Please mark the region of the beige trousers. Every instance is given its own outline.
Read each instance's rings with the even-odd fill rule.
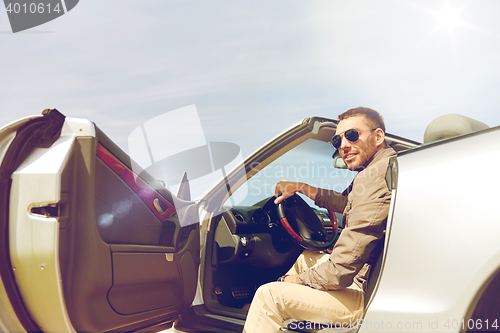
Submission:
[[[354,284],[345,289],[326,291],[321,291],[307,286],[283,282],[273,282],[260,286],[257,290],[249,310],[243,333],[263,333],[280,332],[284,320],[293,319],[300,321],[306,320],[333,326],[343,324],[345,325],[356,324],[356,321],[362,317],[364,305],[364,292]],[[328,259],[329,254],[305,250],[299,257],[294,265],[287,274],[297,274]]]

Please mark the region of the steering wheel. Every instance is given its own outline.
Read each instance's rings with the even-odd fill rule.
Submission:
[[[298,195],[295,194],[279,203],[277,208],[280,221],[283,226],[292,239],[306,249],[315,250],[324,250],[330,247],[336,241],[337,227],[337,222],[334,214],[330,212],[330,218],[332,222],[332,232],[328,233],[319,218],[311,207]]]

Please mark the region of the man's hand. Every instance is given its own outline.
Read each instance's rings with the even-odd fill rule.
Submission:
[[[288,198],[297,192],[304,194],[313,200],[315,200],[316,192],[317,192],[317,188],[308,185],[300,182],[294,182],[285,180],[281,180],[276,186],[275,193],[276,200],[275,198],[274,204],[278,204],[282,201]]]
[[[293,274],[295,275],[286,275],[284,279],[284,282],[293,283],[293,284],[297,284],[296,280],[297,274]]]
[[[275,196],[276,198],[274,202],[275,204],[279,204],[282,201],[288,198],[294,194],[298,191],[301,185],[301,183],[284,180],[282,180],[276,185],[275,192]]]

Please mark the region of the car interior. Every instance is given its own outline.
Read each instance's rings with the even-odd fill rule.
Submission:
[[[279,210],[274,201],[274,186],[280,180],[285,179],[299,181],[341,192],[348,186],[354,177],[354,173],[346,168],[338,154],[330,144],[330,140],[335,131],[336,125],[334,121],[323,119],[313,119],[320,124],[314,132],[300,133],[294,138],[284,139],[280,137],[280,143],[272,142],[267,146],[267,150],[259,156],[251,156],[247,161],[247,165],[258,165],[258,168],[246,168],[247,198],[237,205],[227,207],[229,200],[220,208],[221,214],[214,214],[208,222],[209,226],[204,254],[202,258],[203,276],[203,298],[205,305],[213,313],[244,319],[256,289],[262,284],[273,281],[286,273],[306,246],[300,244],[281,222]],[[314,214],[327,234],[325,238],[333,240],[330,246],[321,250],[327,251],[332,248],[342,229],[342,213],[333,214],[317,206],[306,197],[307,203],[307,208],[303,207],[304,211],[308,210]],[[290,210],[285,212],[293,229],[304,238],[315,238],[314,232],[308,233],[302,229],[293,210],[301,211],[291,201]],[[394,136],[387,136],[387,143],[399,152],[419,144]],[[381,255],[372,273],[377,275],[381,264]],[[372,291],[377,278],[367,287]],[[261,195],[252,196],[252,189]],[[309,214],[309,219],[316,219]],[[244,190],[240,187],[236,192]],[[266,186],[270,189],[265,191]]]
[[[223,213],[212,218],[208,236],[204,264],[204,303],[213,313],[245,319],[247,306],[251,301],[256,289],[262,284],[273,281],[287,272],[304,249],[285,228],[280,221],[277,207],[274,203],[274,193],[268,191],[269,196],[252,201],[248,200],[243,204],[222,209]],[[271,142],[268,153],[254,158],[250,157],[247,163],[260,165],[259,171],[265,174],[267,170],[288,170],[272,178],[267,172],[267,184],[255,182],[253,178],[258,178],[258,172],[246,169],[247,182],[251,188],[267,185],[272,187],[281,179],[301,181],[311,184],[322,184],[329,188],[341,191],[349,184],[353,176],[346,168],[338,153],[331,155],[334,151],[329,142],[335,131],[336,124],[332,121],[322,119],[316,133],[308,133],[288,142],[282,138],[282,145]],[[425,144],[489,128],[484,123],[459,115],[451,114],[437,118],[427,126],[424,138]],[[380,242],[379,255],[372,269],[367,288],[366,309],[371,301],[379,276],[383,260],[383,242]],[[334,232],[336,240],[342,230],[342,217],[340,213],[335,214],[339,228],[333,232],[330,213],[308,202],[325,229],[330,233]],[[422,144],[392,135],[387,135],[386,142],[399,153]],[[332,167],[338,170],[334,173],[328,172],[322,175],[337,183],[321,183],[319,173],[311,178],[311,170],[324,168],[330,171]],[[302,168],[310,170],[309,174],[298,175],[292,171]],[[287,168],[298,160],[309,162],[309,165],[297,165],[293,168]],[[298,230],[296,223],[292,228]],[[212,236],[214,243],[209,243]],[[249,193],[247,199],[253,198]]]

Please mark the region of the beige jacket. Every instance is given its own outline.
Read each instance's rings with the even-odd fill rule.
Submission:
[[[349,187],[342,193],[329,190],[318,190],[315,201],[316,205],[337,212],[343,212],[344,229],[334,247],[329,260],[298,275],[297,282],[320,290],[334,290],[349,287],[353,282],[361,289],[365,290],[370,264],[370,255],[384,234],[392,193],[388,190],[385,178],[389,160],[392,156],[396,156],[396,152],[391,148],[384,148],[375,154],[364,169],[357,174]]]

